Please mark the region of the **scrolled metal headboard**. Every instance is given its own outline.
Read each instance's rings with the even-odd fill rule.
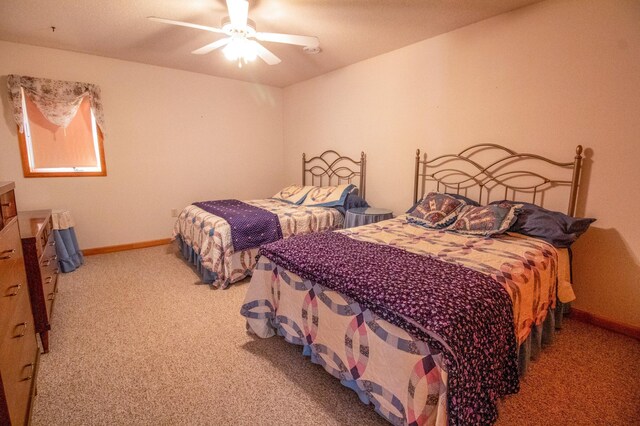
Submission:
[[[465,149],[457,154],[442,155],[432,159],[427,159],[426,152],[422,160],[418,148],[415,159],[414,203],[424,196],[427,182],[435,183],[435,191],[465,195],[471,190],[477,192],[477,201],[482,204],[497,199],[507,199],[531,202],[537,204],[537,197],[547,190],[557,186],[570,186],[568,209],[568,215],[575,215],[578,187],[582,162],[582,145],[576,146],[576,154],[572,162],[558,162],[536,154],[520,153],[496,144],[478,144]],[[535,171],[530,167],[526,170],[518,169],[524,164],[535,165],[537,162],[544,171]],[[565,178],[550,178],[545,174],[551,171],[547,169],[554,169],[554,173],[568,176]],[[500,197],[491,197],[497,186],[504,188],[504,192],[500,192]],[[519,199],[520,194],[528,194],[531,198],[527,200]],[[495,159],[481,161],[481,154]],[[541,165],[546,164],[546,169]]]
[[[366,170],[366,155],[361,151],[360,162],[349,157],[342,156],[333,150],[327,150],[321,154],[313,157],[307,160],[305,152],[302,155],[302,184],[307,185],[307,174],[311,176],[309,184],[322,186],[326,177],[326,185],[349,183],[354,183],[355,178],[359,177],[357,186],[361,197],[365,198],[366,184],[365,174]]]

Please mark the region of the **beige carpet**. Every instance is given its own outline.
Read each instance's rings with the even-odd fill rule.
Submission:
[[[172,245],[147,249],[88,257],[84,266],[75,272],[61,276],[50,336],[50,354],[42,355],[33,418],[34,425],[146,424],[163,425],[186,424],[294,425],[387,424],[371,408],[360,403],[357,395],[302,355],[300,347],[288,344],[281,338],[259,339],[246,335],[244,321],[239,312],[248,280],[223,291],[211,290],[207,285],[196,285],[197,275],[177,254]],[[614,425],[638,424],[640,417],[640,342],[574,321],[569,320],[555,342],[532,367],[522,386],[520,394],[508,398],[501,404],[499,425],[591,424]]]

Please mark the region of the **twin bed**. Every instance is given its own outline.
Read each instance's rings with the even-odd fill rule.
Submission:
[[[558,162],[533,154],[521,154],[497,145],[481,144],[455,154],[429,159],[416,154],[413,207],[408,214],[366,226],[342,230],[342,213],[332,208],[296,206],[270,199],[248,202],[277,214],[284,238],[262,246],[234,252],[229,223],[195,206],[186,207],[175,226],[175,234],[185,257],[198,267],[206,281],[222,288],[252,273],[241,312],[251,333],[263,338],[279,335],[303,348],[303,353],[358,394],[360,398],[393,424],[484,424],[496,421],[498,398],[518,391],[518,376],[526,371],[528,361],[535,358],[542,345],[550,342],[561,315],[563,303],[572,300],[569,244],[589,226],[591,219],[568,222],[575,213],[583,149],[579,145],[573,162]],[[324,154],[307,161],[303,155],[303,187],[306,175],[352,180],[358,175],[360,194],[364,196],[365,155],[357,162],[329,151],[335,160],[327,161]],[[537,210],[546,200],[557,200],[558,191],[569,194],[568,215]],[[497,223],[512,232],[488,232]],[[440,221],[438,226],[422,226],[435,215]],[[561,235],[548,237],[549,227],[559,227]],[[457,205],[453,217],[446,210],[450,204]],[[343,160],[356,165],[356,169],[343,166]],[[516,220],[516,212],[530,222]],[[425,207],[431,215],[421,216]],[[490,216],[500,210],[504,216]],[[309,165],[318,159],[322,165]],[[525,199],[532,204],[513,201]]]
[[[223,218],[206,210],[206,205],[191,204],[182,210],[175,224],[173,233],[184,258],[195,267],[204,282],[216,288],[225,288],[251,274],[256,264],[258,246],[248,247],[239,250],[235,250],[230,223]],[[279,199],[266,199],[246,201],[244,203],[267,211],[277,215],[282,238],[343,228],[345,211],[332,207],[301,205]],[[363,151],[359,160],[343,156],[332,150],[328,150],[319,155],[307,159],[304,153],[302,157],[302,187],[313,186],[324,187],[335,185],[353,184],[362,198],[366,196],[365,179],[366,157]],[[255,220],[265,220],[263,217]]]
[[[393,219],[361,227],[283,240],[262,247],[240,314],[247,318],[247,330],[263,338],[280,335],[288,342],[303,346],[303,353],[358,394],[362,402],[372,404],[377,412],[393,424],[487,424],[497,419],[496,401],[501,397],[518,391],[518,375],[525,373],[528,360],[535,357],[543,344],[551,341],[562,303],[573,299],[568,248],[558,248],[541,237],[509,232],[490,237],[415,225],[412,215],[401,215]],[[429,160],[416,155],[414,202],[428,198],[427,184],[439,192],[474,198],[481,202],[522,199],[539,204],[559,189],[569,193],[568,215],[574,215],[582,155],[579,146],[574,161],[563,163],[532,154],[521,154],[499,146],[485,144]],[[466,217],[458,227],[475,223],[481,229],[492,220]],[[566,228],[575,237],[585,231]]]

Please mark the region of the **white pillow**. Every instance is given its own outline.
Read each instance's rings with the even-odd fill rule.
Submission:
[[[323,206],[327,207],[338,206],[343,206],[347,195],[356,187],[352,184],[342,184],[344,185],[317,187],[313,188],[307,195],[302,204],[309,206]]]
[[[274,195],[272,198],[279,199],[294,204],[301,204],[309,192],[316,187],[312,186],[289,185]]]

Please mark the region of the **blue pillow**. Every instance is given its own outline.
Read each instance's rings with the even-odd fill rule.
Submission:
[[[359,208],[370,207],[368,203],[363,198],[356,194],[352,193],[348,194],[346,199],[344,205],[345,210],[347,210],[355,208]]]
[[[515,223],[510,227],[509,231],[541,239],[559,248],[568,248],[583,234],[596,219],[592,218],[577,218],[571,217],[559,212],[551,211],[530,203],[524,203],[518,202],[517,204],[521,204],[520,212]],[[505,201],[497,201],[490,204],[498,204]],[[515,204],[517,202],[506,201],[508,203]]]
[[[451,197],[464,202],[465,204],[477,207],[481,205],[477,202],[471,199],[461,195],[457,194],[451,194],[447,193],[445,194]],[[422,200],[418,200],[406,213],[408,214],[414,211],[417,206],[419,205]]]
[[[347,195],[345,200],[344,205],[334,207],[344,214],[345,214],[345,211],[355,208],[365,208],[370,206],[364,199],[357,194],[357,189]]]

